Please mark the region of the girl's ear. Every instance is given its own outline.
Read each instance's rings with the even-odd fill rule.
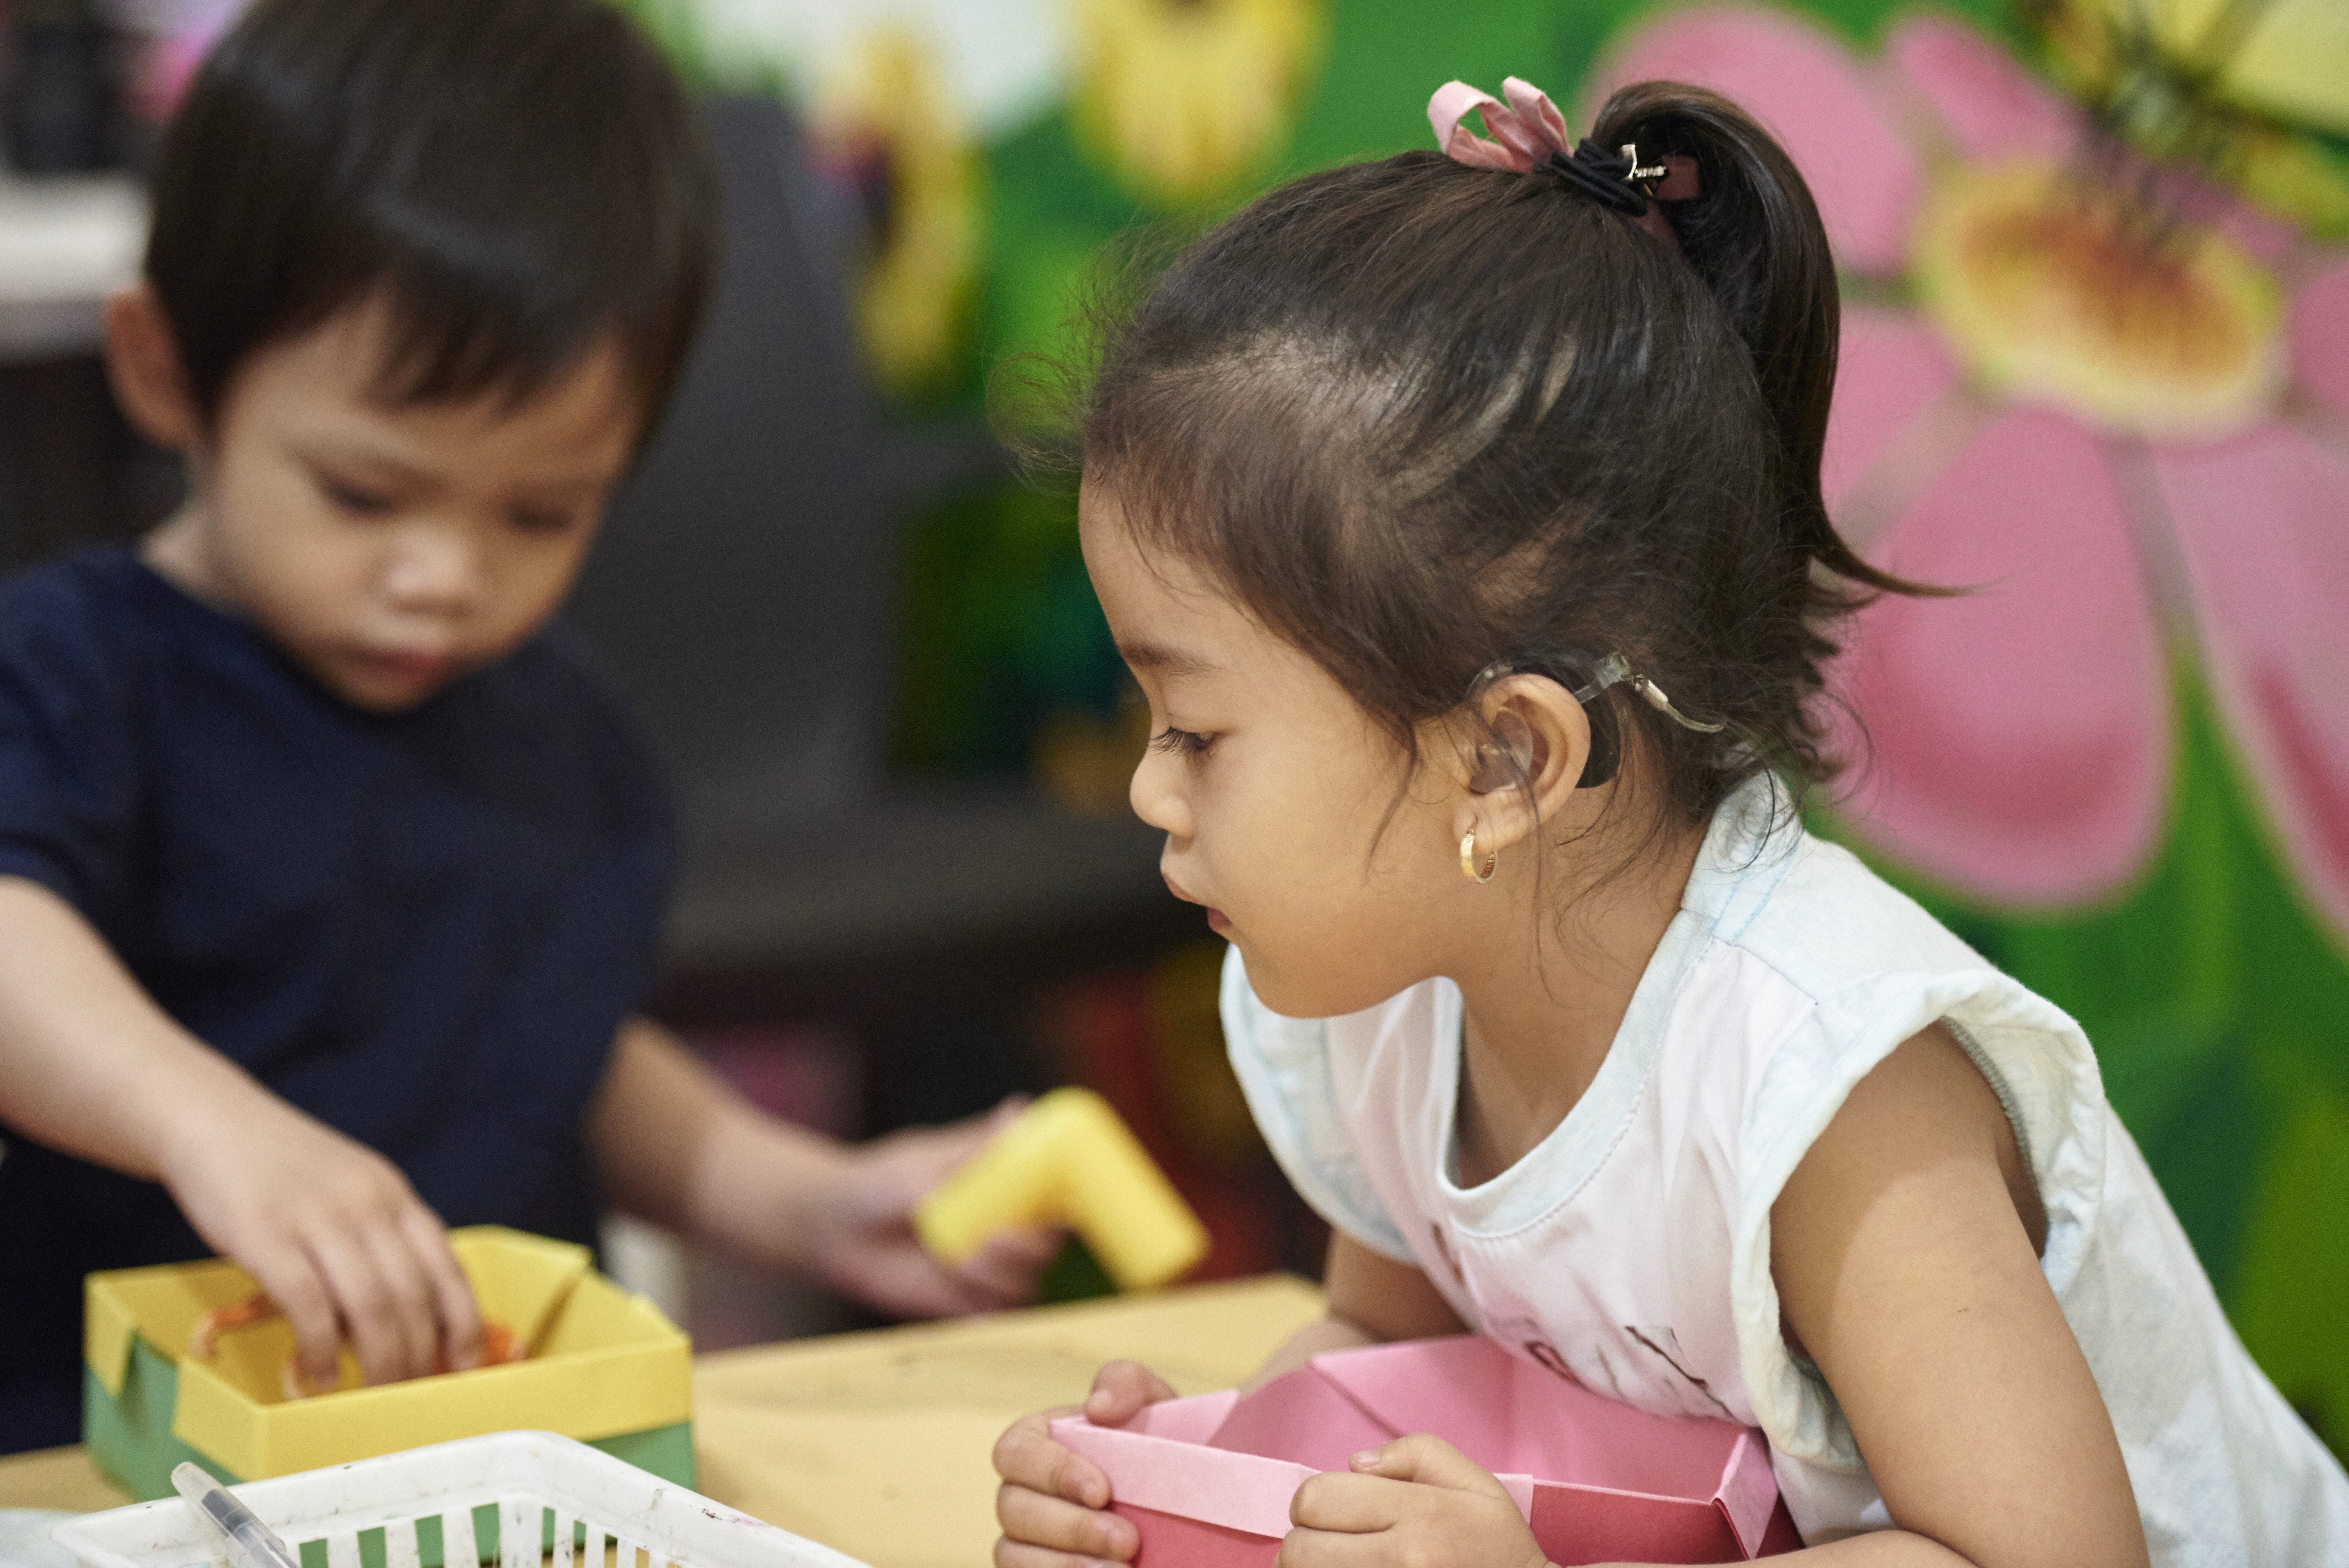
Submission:
[[[1461,833],[1475,832],[1480,851],[1508,847],[1532,832],[1539,821],[1555,821],[1567,814],[1590,754],[1592,740],[1588,716],[1562,686],[1544,675],[1518,674],[1497,679],[1480,695],[1475,705],[1485,733],[1475,750],[1457,807]]]
[[[105,309],[105,356],[109,383],[127,417],[147,438],[170,450],[185,451],[198,445],[206,424],[191,391],[171,323],[151,286],[142,282],[109,298]]]

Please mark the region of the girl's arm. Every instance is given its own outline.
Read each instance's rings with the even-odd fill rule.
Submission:
[[[1132,1361],[1117,1361],[1102,1367],[1084,1404],[1025,1416],[1005,1432],[994,1449],[994,1464],[1003,1482],[998,1497],[999,1539],[993,1558],[998,1568],[1088,1568],[1099,1560],[1124,1561],[1139,1548],[1132,1525],[1108,1511],[1109,1480],[1097,1466],[1050,1439],[1048,1424],[1052,1418],[1081,1412],[1102,1425],[1123,1425],[1148,1404],[1175,1397],[1175,1391],[1146,1368]],[[1422,1271],[1375,1253],[1340,1232],[1333,1231],[1325,1269],[1326,1315],[1292,1335],[1242,1387],[1251,1392],[1329,1351],[1396,1340],[1462,1333],[1465,1326]]]
[[[1773,1206],[1772,1266],[1789,1327],[1832,1387],[1898,1530],[1845,1542],[1835,1561],[1901,1561],[1901,1546],[1934,1543],[1979,1568],[2146,1563],[2148,1555],[2120,1447],[2090,1368],[2042,1272],[2032,1232],[2044,1226],[2003,1110],[1979,1072],[1946,1032],[1936,1026],[1907,1041],[1859,1084]]]
[[[2144,1568],[2148,1555],[2118,1443],[2095,1380],[2038,1264],[2045,1221],[2002,1108],[1948,1032],[1935,1026],[1907,1041],[1857,1086],[1773,1206],[1773,1266],[1789,1339],[1813,1357],[1835,1393],[1896,1525],[1790,1555],[1834,1568]],[[1396,1568],[1408,1563],[1457,1563],[1463,1568],[1545,1568],[1529,1532],[1494,1478],[1438,1440],[1413,1436],[1357,1458],[1352,1472],[1314,1476],[1299,1491],[1279,1568]]]
[[[983,1118],[948,1128],[912,1130],[853,1147],[768,1116],[747,1102],[661,1026],[638,1016],[622,1024],[606,1077],[589,1114],[588,1139],[607,1191],[616,1206],[760,1266],[808,1273],[880,1309],[905,1316],[939,1316],[1013,1305],[1032,1296],[1036,1275],[1059,1248],[1058,1235],[1026,1232],[1001,1233],[957,1269],[942,1268],[921,1249],[910,1232],[910,1213],[920,1199],[995,1134],[999,1118]]]
[[[374,1383],[431,1372],[445,1347],[450,1364],[468,1367],[479,1357],[480,1327],[470,1289],[437,1219],[388,1160],[282,1100],[161,1012],[78,912],[45,886],[20,877],[0,876],[0,1121],[48,1146],[140,1179],[162,1181],[203,1241],[243,1265],[284,1310],[295,1336],[299,1371],[313,1387],[334,1382],[337,1345],[347,1336],[363,1374]]]

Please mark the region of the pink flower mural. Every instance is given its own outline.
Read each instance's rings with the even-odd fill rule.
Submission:
[[[2095,141],[2081,113],[1975,30],[1924,15],[1897,23],[1872,59],[1788,13],[1728,5],[1671,12],[1628,36],[1597,75],[1598,88],[1654,76],[1702,83],[1733,98],[1778,132],[1813,186],[1847,279],[1842,364],[1826,462],[1828,501],[1853,543],[1898,573],[1977,591],[1957,600],[1885,600],[1862,614],[1836,678],[1868,735],[1846,807],[1858,833],[1904,864],[1976,900],[2018,908],[2080,904],[2116,895],[2147,863],[2163,835],[2173,749],[2172,657],[2193,657],[2302,896],[2338,934],[2349,934],[2349,253],[2323,248],[2179,170],[2148,167]]]

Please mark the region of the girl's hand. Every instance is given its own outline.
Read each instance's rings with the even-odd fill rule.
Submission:
[[[159,1175],[203,1241],[243,1267],[284,1311],[295,1337],[295,1371],[306,1387],[331,1388],[336,1380],[338,1346],[347,1339],[366,1381],[374,1385],[479,1364],[481,1327],[470,1286],[449,1246],[442,1223],[388,1160],[246,1081],[179,1108],[177,1131],[158,1154]]]
[[[1348,1471],[1316,1474],[1299,1487],[1291,1503],[1292,1531],[1281,1543],[1276,1568],[1428,1568],[1454,1563],[1479,1568],[1547,1568],[1547,1560],[1517,1507],[1494,1476],[1435,1437],[1420,1433],[1353,1456]]]
[[[1051,1439],[1048,1427],[1051,1418],[1081,1413],[1097,1425],[1122,1426],[1134,1418],[1145,1405],[1176,1398],[1174,1388],[1136,1362],[1116,1360],[1102,1367],[1084,1404],[1023,1417],[1004,1433],[994,1449],[993,1463],[1003,1482],[998,1493],[997,1514],[1002,1532],[992,1554],[996,1568],[1090,1568],[1130,1560],[1139,1548],[1139,1536],[1131,1522],[1107,1511],[1112,1497],[1108,1479],[1096,1464]]]

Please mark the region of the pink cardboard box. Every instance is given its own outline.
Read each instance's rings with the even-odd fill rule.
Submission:
[[[1126,1428],[1099,1427],[1077,1416],[1052,1422],[1055,1439],[1098,1463],[1111,1480],[1114,1509],[1137,1525],[1142,1544],[1134,1568],[1268,1568],[1289,1527],[1289,1502],[1299,1483],[1318,1470],[1345,1470],[1350,1454],[1412,1432],[1433,1432],[1496,1475],[1526,1518],[1542,1550],[1557,1565],[1625,1561],[1674,1563],[1736,1562],[1793,1550],[1800,1544],[1776,1489],[1766,1445],[1759,1434],[1726,1421],[1658,1418],[1605,1398],[1473,1335],[1332,1353],[1247,1397],[1227,1391],[1152,1405]]]

